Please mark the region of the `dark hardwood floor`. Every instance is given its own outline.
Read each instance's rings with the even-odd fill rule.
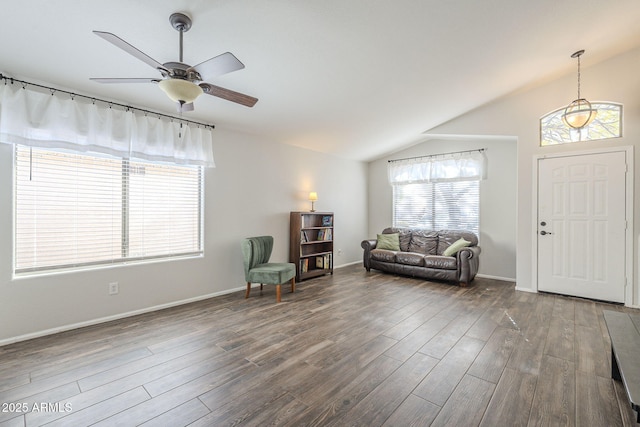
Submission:
[[[515,292],[513,283],[478,278],[467,288],[366,271],[359,265],[336,270],[335,274],[299,283],[295,294],[283,292],[283,303],[275,304],[275,288],[266,286],[262,295],[255,287],[247,301],[243,292],[20,343],[0,348],[0,426],[184,426],[265,425],[282,426],[516,426],[523,425],[614,426],[637,425],[621,385],[611,380],[609,340],[601,310],[633,311],[620,306],[552,295]]]

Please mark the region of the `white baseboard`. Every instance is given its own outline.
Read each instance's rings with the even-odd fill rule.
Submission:
[[[203,300],[218,296],[224,295],[235,292],[245,290],[245,286],[209,294],[182,300],[136,310],[77,323],[71,324],[36,332],[0,340],[0,347],[6,345],[54,334],[80,328],[94,325],[124,318],[160,310],[186,304]]]
[[[520,287],[516,286],[515,289],[517,291],[532,293],[538,293],[537,290],[529,288]]]
[[[515,283],[517,281],[513,278],[509,278],[497,276],[490,275],[484,274],[476,274],[476,277],[491,279],[503,281],[511,282]]]
[[[359,261],[356,261],[344,264],[338,265],[339,266],[334,266],[334,269],[344,268],[345,267],[357,264],[362,264],[362,260],[357,260]]]

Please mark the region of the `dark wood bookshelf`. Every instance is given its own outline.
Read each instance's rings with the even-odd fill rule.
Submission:
[[[290,212],[290,261],[296,265],[296,280],[300,281],[326,274],[333,274],[334,213],[330,212]]]

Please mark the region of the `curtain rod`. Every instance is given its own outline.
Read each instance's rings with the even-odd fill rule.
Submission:
[[[22,84],[24,89],[26,84],[51,91],[52,95],[56,92],[64,93],[70,95],[72,100],[76,97],[84,98],[93,101],[103,102],[110,106],[115,105],[126,109],[127,111],[134,110],[144,113],[158,116],[180,121],[181,122],[194,124],[214,129],[215,125],[200,122],[153,111],[152,111],[123,104],[98,98],[71,92],[64,90],[43,85],[17,79],[12,77],[8,77],[0,73],[0,80],[5,80],[5,84],[9,81],[11,84],[18,83]]]
[[[455,154],[465,153],[478,151],[479,152],[483,152],[487,149],[484,148],[479,149],[467,150],[445,153],[429,155],[419,156],[404,158],[400,159],[388,160],[388,163],[409,160],[424,158],[430,158],[434,157],[450,155]]]

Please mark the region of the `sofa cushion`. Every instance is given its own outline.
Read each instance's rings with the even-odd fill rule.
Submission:
[[[413,230],[411,237],[411,241],[409,245],[408,251],[413,252],[420,253],[428,255],[435,255],[438,243],[438,233],[434,231],[424,230]]]
[[[425,263],[425,267],[430,268],[452,270],[457,270],[457,259],[453,257],[449,257],[434,255],[428,255],[424,257]]]
[[[389,250],[381,249],[372,249],[371,252],[371,259],[384,262],[388,262],[392,263],[395,262],[397,252]]]
[[[408,252],[412,234],[412,230],[408,228],[400,228],[391,227],[385,228],[382,232],[383,234],[398,233],[399,237],[400,250],[404,252]]]
[[[377,241],[376,248],[389,250],[396,251],[400,251],[399,237],[399,233],[391,233],[387,234],[377,234]]]
[[[415,253],[411,252],[398,252],[396,255],[396,262],[405,265],[420,266],[424,266],[424,254]]]
[[[462,238],[461,238],[455,242],[448,247],[443,253],[443,256],[454,256],[460,250],[465,247],[467,247],[472,243]]]
[[[443,255],[444,251],[450,246],[454,243],[461,238],[463,238],[468,241],[471,242],[470,246],[477,246],[478,242],[478,238],[473,232],[462,230],[440,230],[438,233],[438,244],[437,255]]]

